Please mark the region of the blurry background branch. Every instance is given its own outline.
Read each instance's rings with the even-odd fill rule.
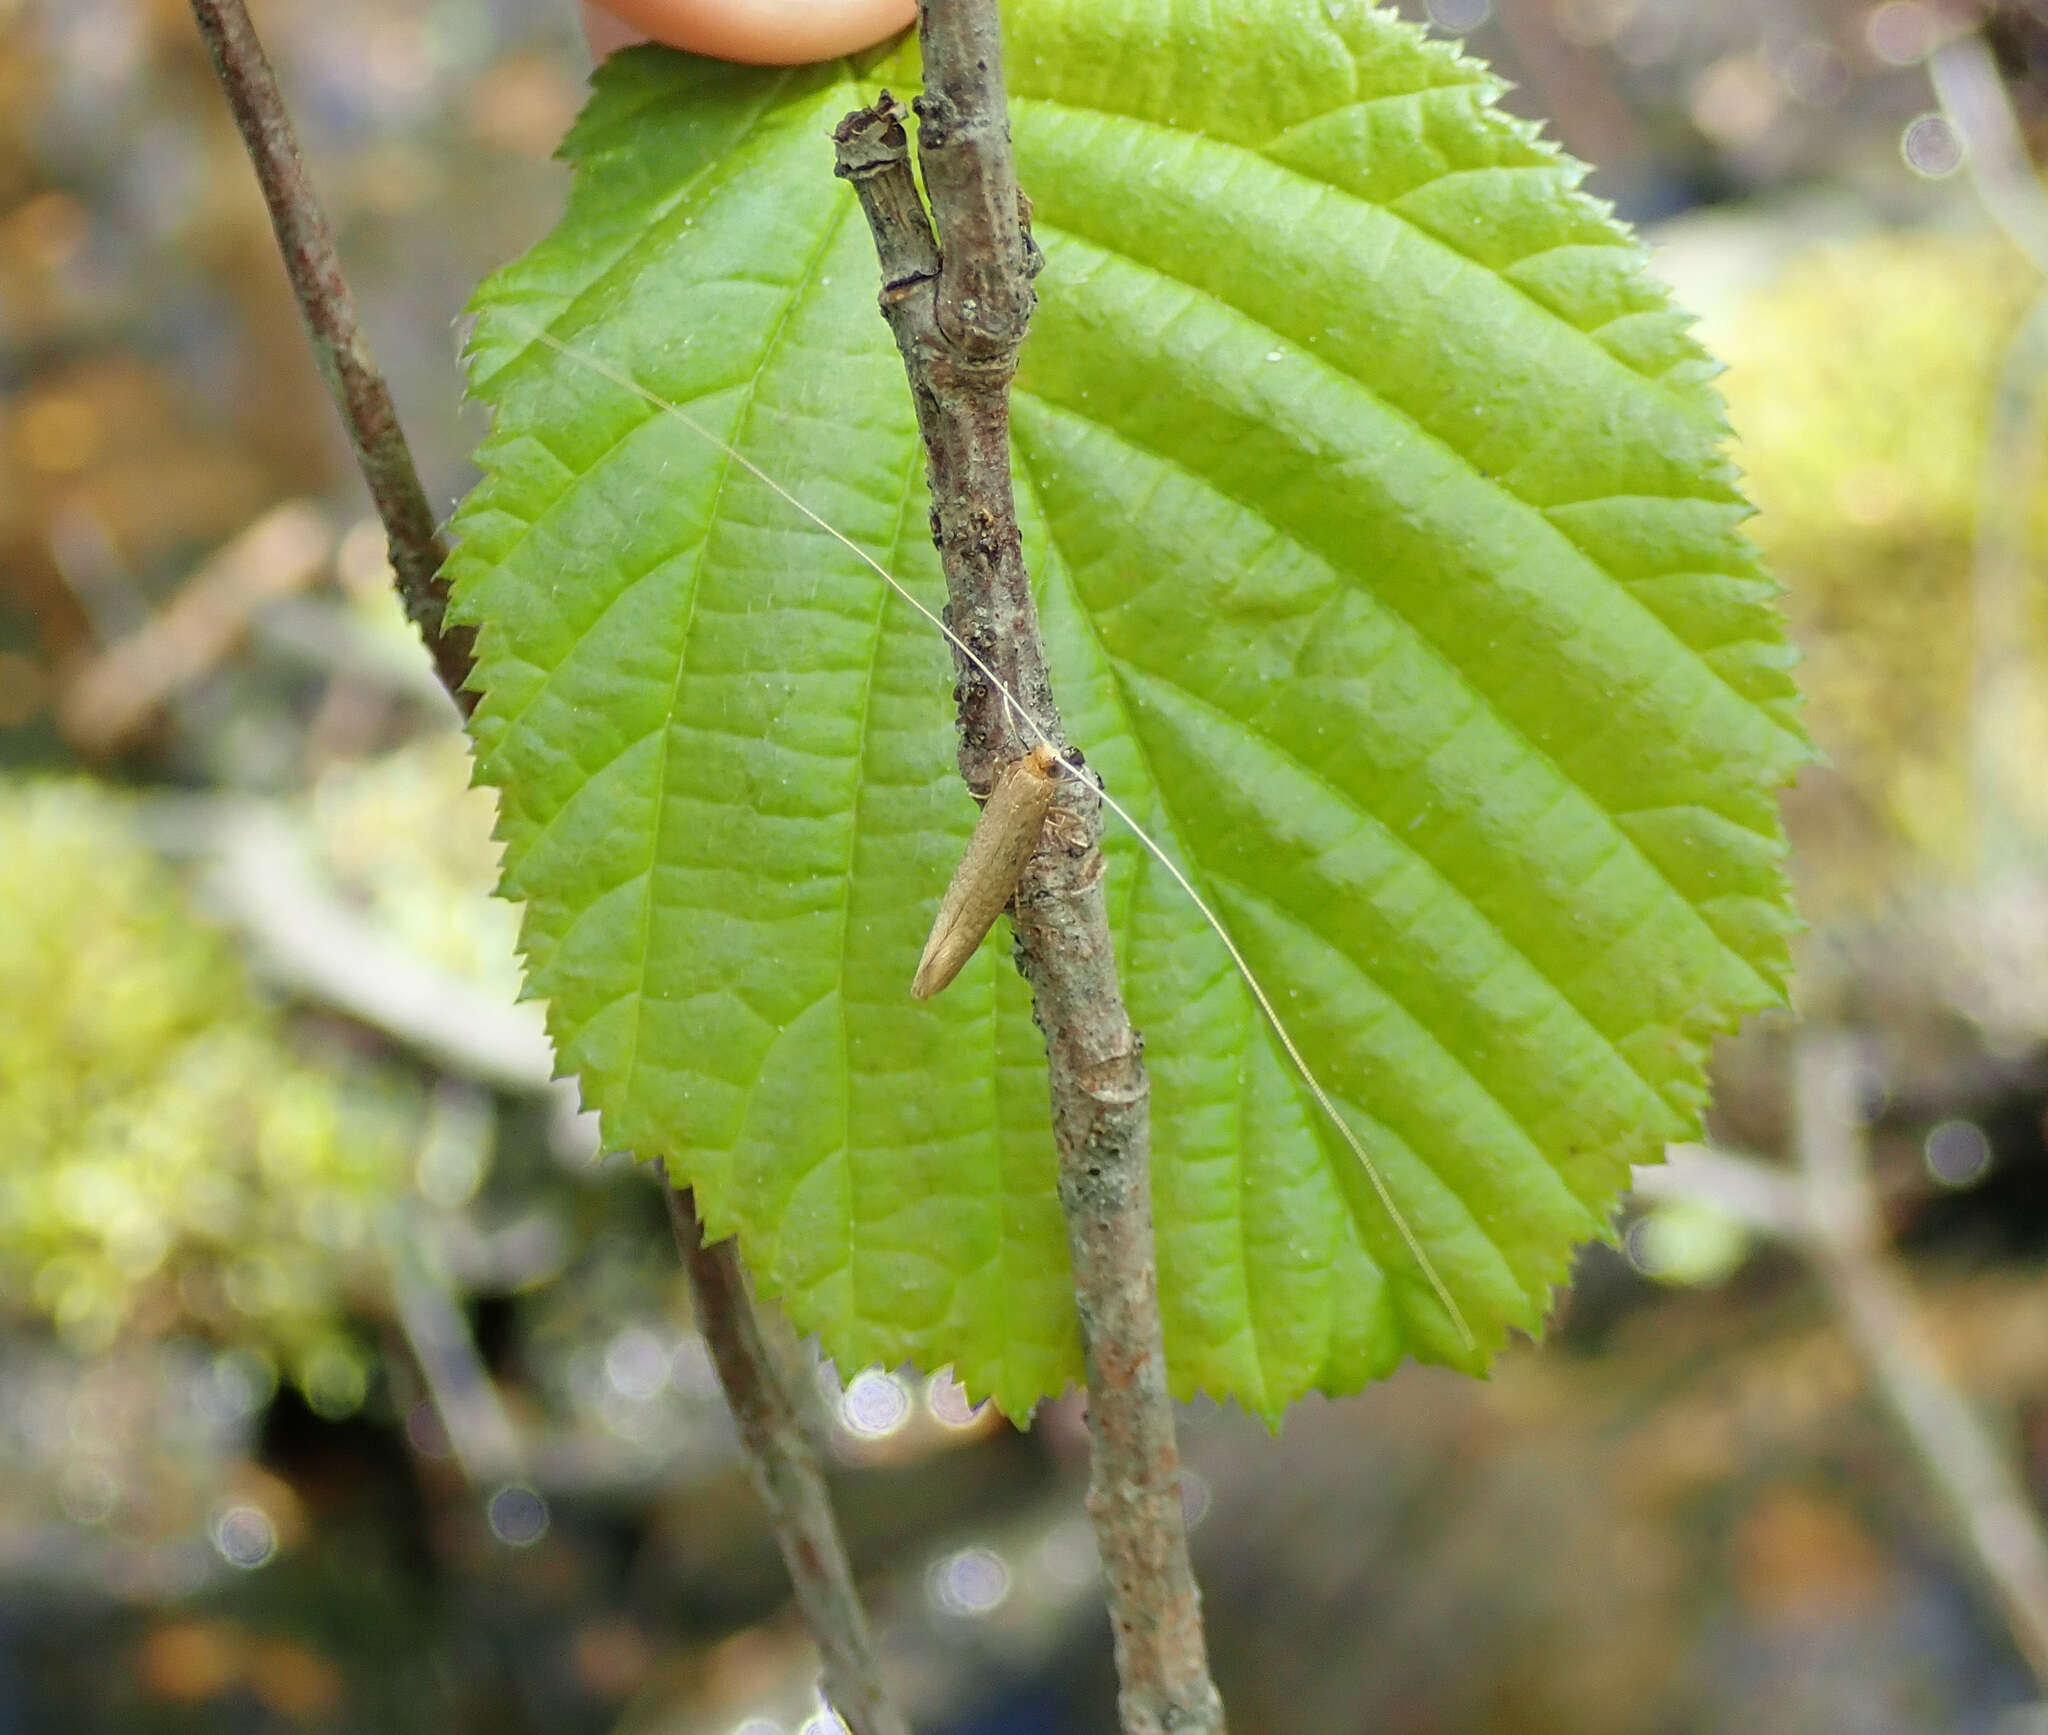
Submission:
[[[331,557],[335,536],[325,514],[309,501],[291,500],[271,509],[206,561],[165,607],[152,615],[138,631],[108,648],[72,680],[60,700],[59,721],[67,738],[84,753],[102,755],[125,743],[158,707],[192,680],[212,670],[242,640],[254,616],[268,603],[306,590],[321,574]]]
[[[262,803],[207,803],[198,816],[212,860],[206,883],[216,908],[250,940],[258,966],[276,983],[370,1026],[457,1074],[522,1094],[553,1090],[554,1061],[538,1008],[525,1004],[506,1005],[500,995],[417,957],[328,888],[302,833],[282,813]]]
[[[2015,820],[2002,749],[2021,724],[2035,678],[2026,655],[2033,564],[2031,485],[2039,474],[2041,434],[2048,425],[2048,287],[2044,289],[2005,352],[1987,432],[1974,555],[1972,595],[1976,649],[1972,767],[1976,799],[1980,872],[2009,871],[2026,857],[2023,829]],[[1960,142],[1965,169],[1986,213],[2048,281],[2048,195],[2030,157],[2021,124],[1991,48],[1979,30],[1964,30],[1941,42],[1928,57],[1929,78],[1942,112]],[[1998,949],[1995,930],[1981,937],[1987,965]]]
[[[2003,1447],[1948,1372],[1909,1288],[1888,1251],[1886,1231],[1869,1175],[1861,1097],[1869,1072],[1854,1038],[1824,1029],[1802,1032],[1794,1053],[1792,1102],[1798,1168],[1793,1173],[1755,1158],[1702,1147],[1675,1147],[1667,1164],[1636,1170],[1633,1193],[1640,1200],[1701,1204],[1799,1249],[1825,1279],[1833,1309],[1929,1483],[1939,1492],[1975,1569],[1992,1591],[2039,1687],[2048,1692],[2048,1532]]]
[[[1836,1310],[1930,1481],[1940,1490],[1979,1570],[1994,1590],[2039,1686],[2048,1690],[2048,1544],[2040,1520],[2005,1451],[1949,1376],[1904,1281],[1886,1254],[1886,1237],[1869,1181],[1859,1089],[1863,1071],[1853,1038],[1819,1030],[1804,1036],[1797,1049],[1794,1082],[1795,1132],[1809,1220],[1809,1248],[1828,1283]]]
[[[1934,48],[1928,59],[1929,76],[1942,111],[1961,142],[1964,166],[1986,209],[2013,243],[2048,277],[2048,195],[2032,163],[2010,97],[1988,44],[1976,30],[1957,33]]]

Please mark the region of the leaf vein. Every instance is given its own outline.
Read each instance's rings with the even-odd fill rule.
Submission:
[[[711,546],[725,493],[735,467],[731,450],[720,453],[717,472],[678,643],[677,665],[655,770],[655,799],[650,828],[648,886],[637,953],[641,987],[635,1004],[633,1030],[623,1077],[623,1092],[628,1101],[633,1097],[644,1027],[645,988],[656,900],[654,870],[658,864],[668,797],[669,754],[675,715],[689,658],[688,652],[697,599],[702,587],[703,562]],[[765,336],[759,360],[742,389],[742,399],[734,429],[742,434],[769,362],[838,235],[853,202],[850,197],[839,202],[830,221],[823,225],[818,239],[780,315]]]
[[[1486,709],[1496,722],[1531,758],[1545,765],[1580,794],[1592,808],[1614,822],[1614,812],[1568,771],[1564,764],[1535,741],[1501,709],[1484,687],[1473,681],[1448,651],[1423,631],[1390,601],[1369,591],[1358,574],[1320,548],[1315,551],[1333,571],[1342,575],[1401,625],[1437,664],[1444,676]],[[1089,423],[1126,445],[1146,453],[1158,461],[1179,469],[1204,486],[1216,491],[1253,517],[1269,523],[1257,507],[1212,478],[1193,470],[1176,454],[1145,444],[1124,430],[1112,427],[1067,403],[1059,403],[1060,412]],[[1754,968],[1708,928],[1692,903],[1665,871],[1629,839],[1626,846],[1634,850],[1641,864],[1654,875],[1712,939],[1712,943],[1753,977]],[[1725,678],[1699,660],[1714,680],[1725,686]],[[1599,568],[1617,590],[1626,595],[1626,587]],[[1674,633],[1673,640],[1689,656],[1694,654]],[[1753,702],[1737,694],[1744,704],[1760,710]],[[1190,693],[1189,698],[1200,705],[1208,702]],[[1038,402],[1051,404],[1051,400],[1040,398]]]
[[[1619,1049],[1618,1039],[1606,1031],[1550,973],[1537,964],[1517,940],[1475,903],[1448,870],[1277,739],[1258,734],[1261,747],[1283,761],[1363,826],[1374,829],[1396,852],[1419,865],[1442,891],[1482,924],[1535,979],[1541,982],[1653,1097],[1663,1101],[1663,1092]],[[1151,670],[1137,669],[1142,678],[1179,695],[1186,703],[1235,728],[1246,729],[1244,721],[1168,676]],[[1616,851],[1641,852],[1610,816],[1610,843]],[[1474,1076],[1471,1081],[1519,1126],[1524,1124],[1519,1115]],[[1698,922],[1697,910],[1667,879],[1664,884]],[[1450,1057],[1453,1049],[1430,1031],[1433,1040]],[[1411,1012],[1418,1027],[1429,1031],[1428,1024]],[[1136,668],[1122,658],[1117,666]],[[1333,941],[1323,942],[1341,954]],[[1706,929],[1716,945],[1724,945]]]

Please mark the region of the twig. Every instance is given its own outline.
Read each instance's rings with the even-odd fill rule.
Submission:
[[[927,454],[934,533],[947,578],[949,622],[986,668],[955,648],[962,776],[984,798],[999,772],[1043,738],[1065,747],[1024,562],[1009,469],[1009,388],[1035,299],[1030,282],[1038,264],[1010,144],[995,0],[921,0],[919,24],[924,70],[918,162],[932,206],[928,220],[911,165],[901,106],[887,96],[845,118],[835,135],[838,174],[851,181],[872,229],[884,277],[881,304],[904,360]],[[1053,819],[1018,888],[1014,909],[1019,968],[1029,982],[1046,1044],[1059,1174],[1084,1350],[1093,1451],[1089,1504],[1108,1591],[1125,1735],[1219,1735],[1225,1720],[1209,1672],[1179,1493],[1179,1463],[1163,1353],[1149,1190],[1149,1086],[1118,982],[1103,892],[1100,801],[1080,778],[1061,778]],[[1030,712],[1031,728],[1013,714],[991,674]]]
[[[242,0],[192,0],[193,9],[258,176],[323,377],[343,419],[387,534],[398,589],[449,693],[467,715],[475,700],[465,687],[474,661],[473,631],[447,623],[446,552],[385,383],[369,356],[325,215],[306,177],[287,109]],[[856,1735],[908,1735],[907,1726],[882,1695],[876,1665],[815,1458],[797,1455],[794,1410],[765,1345],[730,1244],[703,1250],[693,1212],[663,1183],[697,1302],[697,1322],[711,1349],[765,1496],[805,1616],[825,1658],[828,1689]],[[832,1553],[822,1555],[820,1537],[831,1539]]]
[[[802,1616],[821,1654],[824,1695],[854,1735],[910,1735],[907,1724],[886,1693],[818,1456],[804,1428],[794,1395],[759,1330],[733,1241],[706,1245],[690,1191],[663,1184],[663,1193],[699,1321],[723,1321],[719,1329],[705,1331],[722,1387],[741,1436],[760,1497],[768,1510]]]
[[[473,631],[446,623],[447,591],[441,572],[447,553],[384,379],[370,357],[325,213],[306,176],[293,128],[271,67],[242,0],[192,0],[193,10],[261,185],[283,262],[289,274],[323,379],[349,433],[357,462],[387,532],[391,559],[406,612],[421,633],[445,685],[466,712],[474,702],[463,689],[473,659]]]
[[[1962,1537],[2004,1611],[2009,1628],[2040,1685],[2048,1689],[2048,1537],[2023,1485],[1969,1400],[1950,1380],[1909,1290],[1885,1255],[1882,1228],[1870,1185],[1856,1094],[1859,1069],[1853,1043],[1838,1034],[1805,1037],[1798,1050],[1795,1081],[1797,1142],[1813,1231],[1811,1250],[1831,1289],[1837,1311],[1927,1477],[1949,1506]]]

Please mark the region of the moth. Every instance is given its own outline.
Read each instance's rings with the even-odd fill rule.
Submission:
[[[1058,775],[1059,755],[1043,742],[1029,754],[1005,767],[999,775],[943,898],[913,980],[910,994],[920,1002],[936,995],[955,978],[1014,895],[1022,873],[1038,843],[1049,812]]]

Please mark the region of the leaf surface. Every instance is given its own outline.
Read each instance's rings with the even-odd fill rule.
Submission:
[[[1233,1395],[1269,1418],[1307,1389],[1352,1390],[1411,1355],[1476,1368],[1511,1329],[1538,1330],[1575,1242],[1600,1234],[1628,1168],[1696,1130],[1711,1037],[1782,996],[1789,915],[1775,790],[1807,755],[1772,586],[1749,550],[1709,362],[1571,162],[1497,108],[1484,70],[1378,9],[1308,0],[1006,0],[1015,141],[1048,262],[1013,409],[1020,508],[1060,702],[1074,740],[1220,910],[1481,1340],[1465,1347],[1358,1163],[1318,1114],[1213,932],[1127,833],[1107,842],[1120,966],[1151,1065],[1161,1294],[1175,1388]],[[612,1145],[677,1158],[709,1222],[841,1364],[945,1363],[1016,1416],[1080,1371],[1039,1040],[1000,929],[943,997],[919,1006],[906,993],[928,923],[975,816],[954,769],[946,646],[878,577],[712,441],[732,446],[936,606],[942,598],[908,390],[878,312],[873,250],[826,136],[841,113],[916,78],[905,58],[765,73],[643,48],[613,59],[569,142],[575,192],[557,231],[478,291],[471,381],[494,415],[453,566],[459,612],[480,625],[478,772],[500,792],[506,895],[523,901],[528,983]]]

